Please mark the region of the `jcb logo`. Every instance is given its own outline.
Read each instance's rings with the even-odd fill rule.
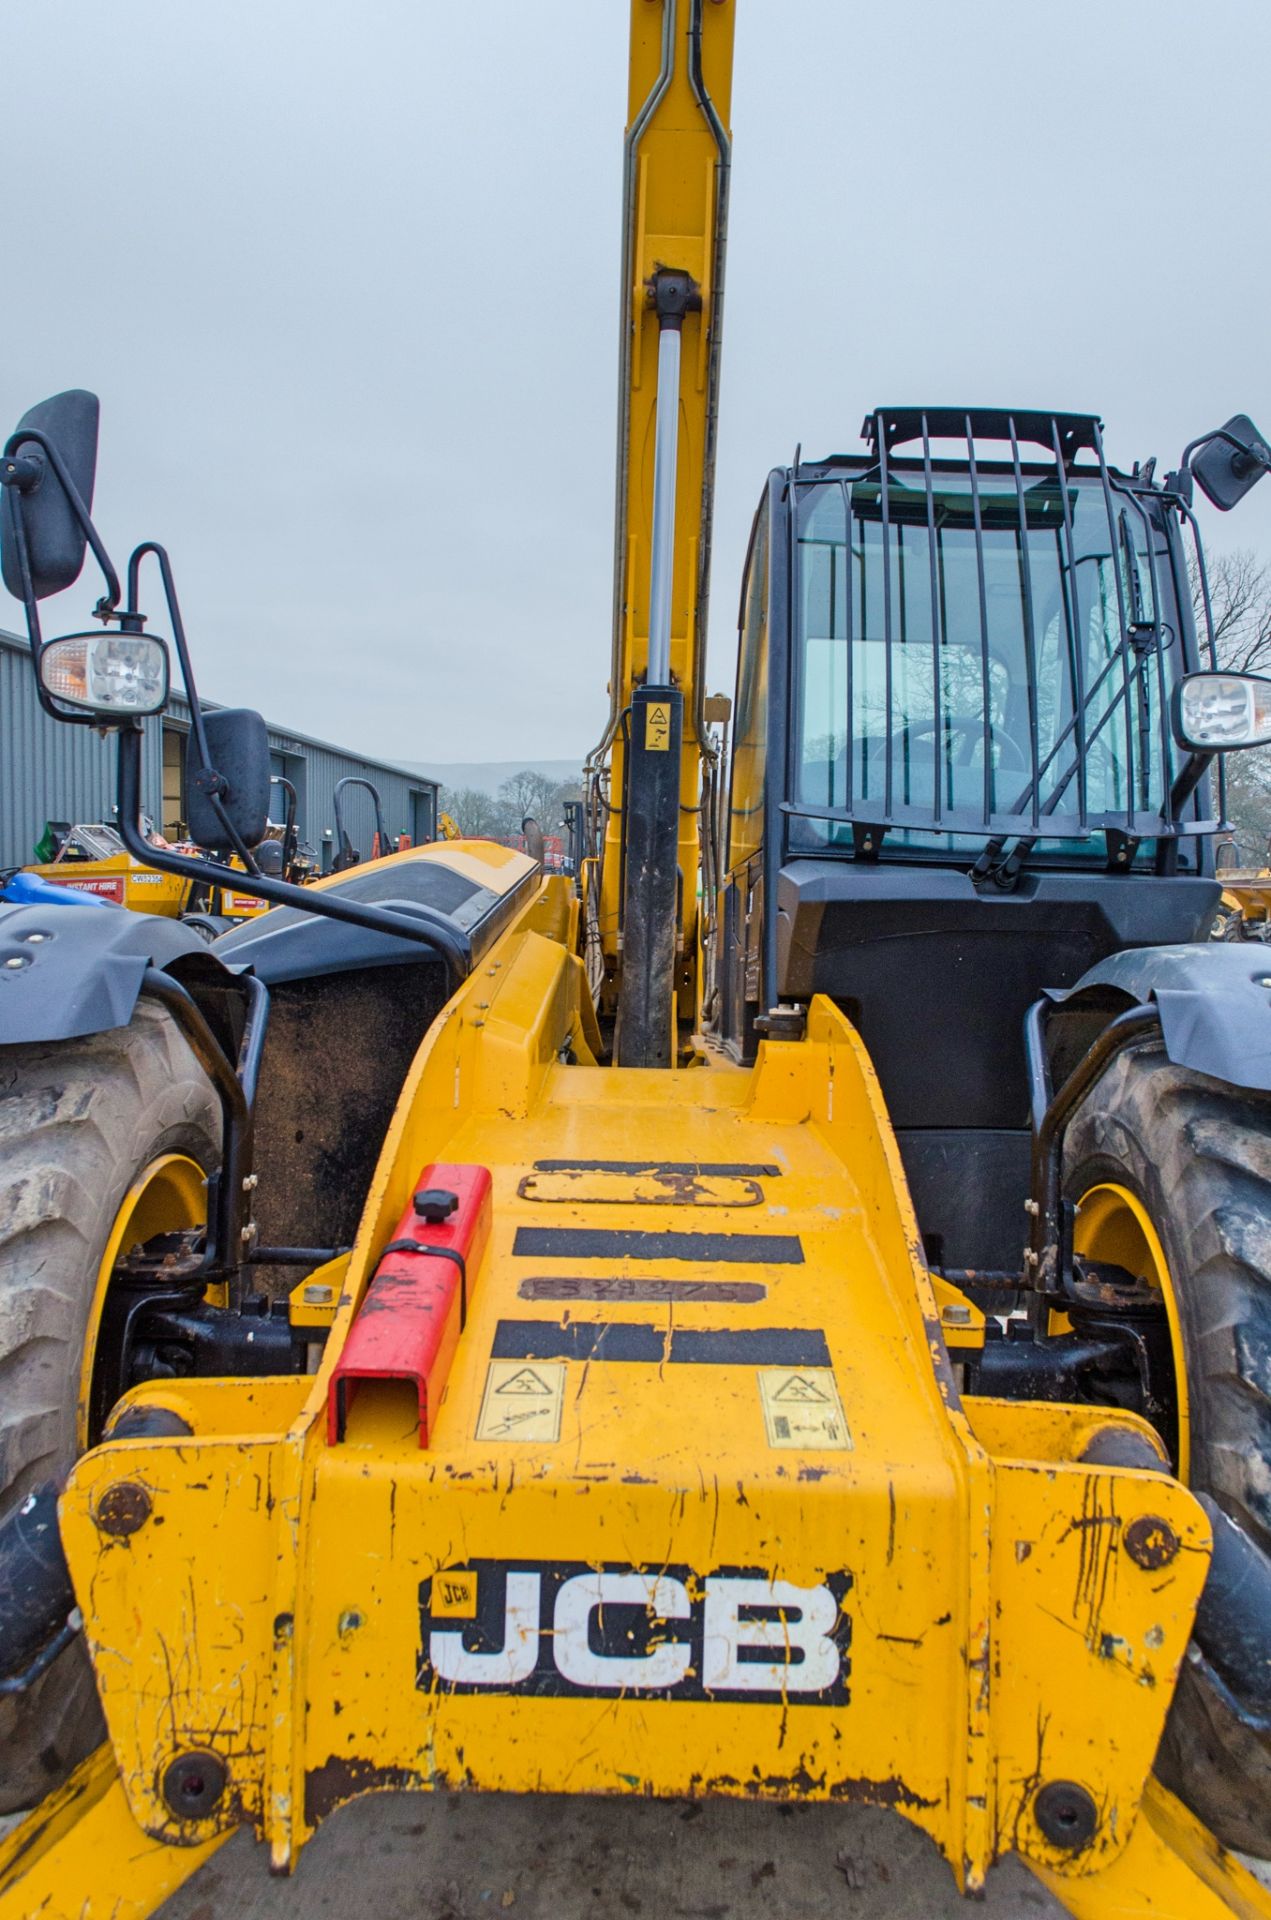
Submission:
[[[439,1573],[421,1585],[422,1647],[417,1675],[420,1688],[564,1695],[633,1692],[670,1699],[769,1701],[796,1698],[802,1704],[846,1704],[850,1622],[843,1605],[852,1577],[839,1573],[812,1587],[797,1586],[758,1569],[725,1568],[701,1578],[685,1568],[597,1568],[585,1564],[475,1561]]]

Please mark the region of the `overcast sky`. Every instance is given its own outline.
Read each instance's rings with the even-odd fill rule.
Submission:
[[[117,560],[147,535],[169,544],[205,692],[370,754],[424,761],[581,757],[607,713],[621,154],[628,24],[623,0],[57,0],[0,9],[0,67],[6,78],[5,306],[0,401],[5,427],[45,393],[80,384],[102,395],[98,522]],[[1117,462],[1156,453],[1171,464],[1190,437],[1243,409],[1271,432],[1266,81],[1271,67],[1271,5],[1254,0],[1069,0],[1060,8],[1003,0],[739,0],[733,113],[734,161],[712,611],[711,684],[730,688],[737,588],[749,521],[766,471],[792,454],[852,450],[868,407],[907,401],[1031,405],[1102,411]],[[1271,551],[1269,484],[1214,530],[1217,541]],[[83,624],[88,577],[48,610],[50,634]],[[19,626],[20,608],[2,598],[0,624]]]

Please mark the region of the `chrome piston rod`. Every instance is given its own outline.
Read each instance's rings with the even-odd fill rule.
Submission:
[[[681,349],[681,330],[685,313],[700,308],[700,294],[688,273],[662,268],[650,280],[651,301],[658,314],[660,328],[656,411],[649,616],[649,642],[646,685],[670,686],[671,609],[674,561]]]

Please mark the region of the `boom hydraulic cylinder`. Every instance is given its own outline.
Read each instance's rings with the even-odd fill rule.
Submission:
[[[674,559],[680,380],[681,331],[685,314],[700,309],[700,293],[689,273],[660,267],[649,281],[648,294],[659,320],[658,388],[656,402],[649,643],[646,685],[633,694],[630,713],[631,733],[626,772],[626,856],[623,895],[623,980],[616,1035],[617,1059],[622,1066],[665,1067],[674,1064],[675,1038],[674,982],[678,925],[678,840],[683,693],[671,684],[670,649],[672,582]]]

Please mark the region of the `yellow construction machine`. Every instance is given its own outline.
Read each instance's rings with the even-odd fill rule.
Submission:
[[[260,876],[271,912],[208,947],[154,917],[0,908],[0,1460],[0,1778],[9,1807],[35,1806],[0,1852],[0,1917],[147,1914],[243,1823],[287,1872],[319,1824],[352,1797],[385,1788],[733,1797],[886,1806],[927,1832],[968,1894],[1012,1851],[1077,1915],[1267,1916],[1271,1900],[1228,1850],[1271,1845],[1271,1005],[1256,948],[1213,944],[1216,754],[1271,738],[1271,682],[1207,669],[1186,588],[1193,485],[1229,508],[1271,463],[1244,415],[1195,441],[1164,480],[1109,465],[1095,415],[955,406],[879,407],[858,450],[776,469],[763,486],[747,557],[727,760],[702,683],[729,164],[733,0],[636,0],[632,8],[611,713],[589,771],[576,884],[501,846],[449,838],[300,889]],[[117,731],[121,833],[137,818],[141,717],[166,701],[169,653],[140,610],[140,560],[157,555],[174,645],[193,692],[170,566],[151,542],[134,554],[126,597],[91,522],[97,402],[72,391],[28,413],[0,458],[4,579],[24,603],[42,700],[58,719]],[[213,874],[260,829],[268,787],[264,723],[241,711],[203,715],[191,780],[191,828]],[[100,630],[44,640],[39,603],[77,578],[89,543],[105,579]]]
[[[207,878],[161,871],[127,847],[116,826],[104,822],[73,825],[48,821],[33,864],[19,871],[38,883],[29,887],[15,874],[0,885],[0,899],[27,901],[51,898],[44,889],[49,884],[133,911],[176,918],[209,941],[236,925],[268,911],[268,902],[250,891],[246,866],[304,885],[318,874],[317,859],[299,840],[296,819],[297,794],[292,781],[273,774],[269,784],[283,791],[283,822],[266,824],[264,839],[246,855],[230,855],[236,878],[233,885],[214,884]],[[143,814],[138,829],[148,847],[169,844],[158,838],[152,822]],[[192,843],[176,842],[175,851],[198,856],[201,850]],[[369,783],[344,781],[339,786]],[[357,854],[344,864],[356,864]],[[337,823],[340,817],[337,788]]]
[[[1219,908],[1211,929],[1211,937],[1231,941],[1253,940],[1265,942],[1271,923],[1271,866],[1243,867],[1239,864],[1238,847],[1233,837],[1219,842],[1215,852],[1216,865],[1215,870],[1223,889]]]
[[[133,911],[177,918],[206,932],[209,940],[239,921],[267,910],[267,903],[246,890],[246,875],[240,871],[239,889],[201,886],[190,878],[164,873],[127,851],[115,826],[105,823],[73,825],[59,840],[53,856],[21,870],[41,880]]]

